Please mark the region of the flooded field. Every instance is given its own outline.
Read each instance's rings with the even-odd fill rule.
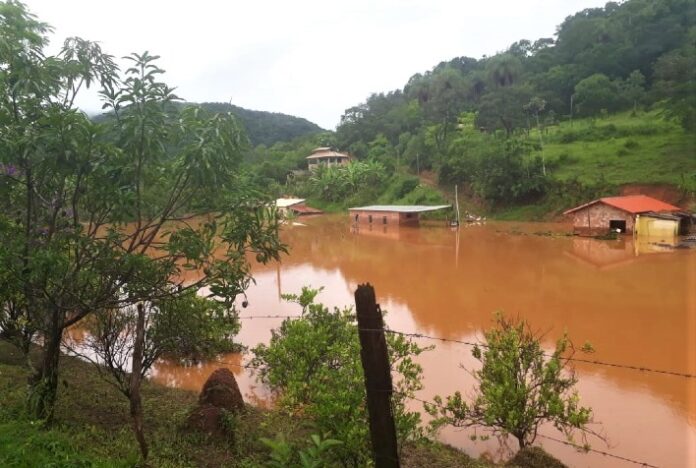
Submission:
[[[397,229],[383,225],[352,231],[346,216],[320,216],[283,229],[283,239],[292,248],[282,263],[255,267],[255,283],[248,292],[249,307],[241,310],[243,316],[299,313],[297,306],[280,301],[280,293],[298,292],[303,285],[326,288],[317,299],[329,306],[351,306],[356,285],[367,281],[373,284],[383,309],[389,311],[385,321],[395,330],[470,341],[478,340],[497,310],[526,319],[533,327],[547,333],[549,347],[566,330],[577,345],[590,342],[596,351],[589,359],[692,374],[696,374],[696,250],[673,250],[649,244],[635,244],[631,238],[609,241],[551,235],[568,230],[565,226],[533,223],[494,223],[466,226],[454,231],[439,225]],[[576,365],[582,404],[591,406],[610,445],[595,441],[593,448],[658,466],[671,467],[696,466],[696,379],[590,364]],[[425,388],[418,396],[425,399],[462,390],[466,395],[474,383],[463,367],[475,367],[469,346],[420,339],[423,345],[437,344],[435,349],[421,356]],[[264,403],[268,393],[238,367],[245,359],[237,354],[221,358],[226,364],[212,363],[186,368],[166,363],[158,364],[152,376],[161,383],[198,391],[213,369],[227,364],[236,375],[249,402]],[[547,450],[573,467],[611,467],[632,465],[596,454],[577,453],[574,449],[548,440],[537,441]],[[498,441],[472,442],[469,438],[473,430],[449,430],[441,432],[441,439],[474,455],[501,455]],[[271,329],[280,325],[281,319],[244,320],[239,338],[242,343],[251,346],[269,339]],[[549,427],[543,434],[562,438]]]

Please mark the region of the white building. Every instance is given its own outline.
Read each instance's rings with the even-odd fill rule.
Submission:
[[[312,170],[316,168],[321,164],[328,166],[339,166],[346,165],[350,162],[351,158],[349,155],[334,151],[329,147],[319,147],[314,149],[311,155],[306,158],[307,160],[309,169]]]

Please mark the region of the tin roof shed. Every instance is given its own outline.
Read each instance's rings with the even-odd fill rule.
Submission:
[[[371,205],[369,206],[349,208],[349,211],[365,211],[384,212],[407,213],[419,213],[439,210],[451,207],[451,205],[439,205],[435,206],[419,205]]]

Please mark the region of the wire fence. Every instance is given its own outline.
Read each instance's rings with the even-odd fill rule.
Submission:
[[[696,379],[696,374],[662,369],[657,369],[639,365],[623,364],[583,358],[557,356],[547,353],[541,353],[546,357],[556,357],[568,361],[624,369],[646,373],[652,373],[691,379]],[[441,342],[457,344],[472,347],[491,348],[484,343],[428,335],[421,333],[412,333],[386,328],[356,328],[360,331],[371,333],[383,333],[402,336],[410,338],[424,339]],[[658,468],[657,466],[646,462],[571,442],[542,434],[537,434],[539,438],[568,446],[580,451],[594,453],[609,458],[649,468]],[[397,391],[393,390],[379,390],[398,395],[405,399],[418,402],[426,406],[446,409],[446,407],[434,401],[428,401],[403,392]],[[248,315],[238,317],[243,320],[268,319],[300,319],[304,315]],[[260,370],[263,366],[255,366],[249,363],[243,364],[238,364],[226,361],[215,361],[221,364],[228,365],[247,370]]]
[[[589,452],[641,466],[651,468],[659,468],[658,466],[642,461],[604,451],[587,446],[576,444],[567,440],[563,440],[537,433],[537,437],[547,440],[562,444],[583,452]],[[446,407],[434,401],[425,400],[406,393],[391,389],[391,390],[381,389],[377,391],[398,395],[405,399],[421,403],[425,406],[436,407],[442,409],[446,409]],[[263,366],[256,366],[249,364],[239,364],[227,361],[215,361],[216,363],[230,366],[244,370],[260,370]]]
[[[680,377],[690,379],[696,379],[696,374],[669,370],[651,368],[646,366],[608,362],[599,360],[573,357],[561,357],[561,359],[568,361],[616,368],[620,368],[647,373],[652,373]],[[359,331],[391,334],[414,338],[425,339],[442,342],[459,344],[472,347],[475,346],[486,348],[489,347],[484,343],[455,339],[426,335],[422,333],[405,332],[386,328],[368,329],[360,328]],[[243,320],[266,319],[293,319],[302,318],[302,315],[259,315],[255,316],[240,316],[239,319]],[[555,357],[550,353],[542,353],[546,357]]]

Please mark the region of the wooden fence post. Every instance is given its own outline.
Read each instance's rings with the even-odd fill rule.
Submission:
[[[373,456],[376,468],[400,468],[399,463],[396,432],[391,403],[392,386],[391,373],[385,336],[383,330],[383,320],[381,311],[376,301],[374,288],[369,284],[358,285],[355,293],[356,311],[361,349],[361,359],[364,372]]]

